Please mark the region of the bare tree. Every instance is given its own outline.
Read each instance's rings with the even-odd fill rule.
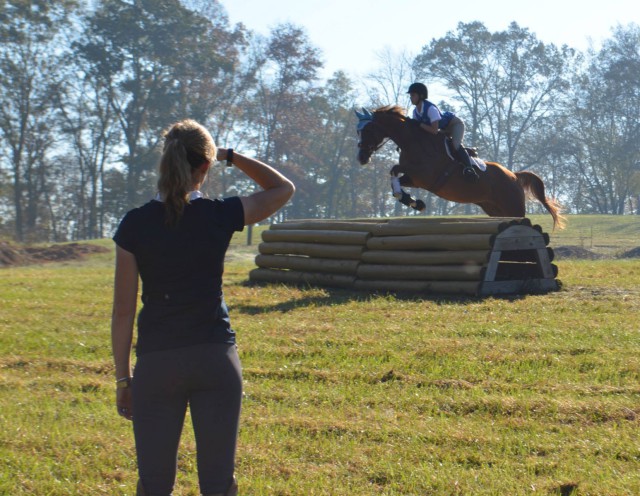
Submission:
[[[38,235],[37,230],[50,228],[47,211],[42,200],[47,190],[47,155],[56,141],[55,111],[52,102],[59,87],[57,35],[65,24],[69,10],[73,8],[74,3],[70,1],[36,0],[31,2],[7,1],[0,3],[0,37],[4,41],[0,45],[0,102],[0,142],[9,150],[0,156],[3,160],[2,165],[10,171],[12,182],[13,207],[15,212],[14,231],[17,240],[35,239]]]
[[[66,158],[68,166],[72,164],[77,165],[77,174],[73,175],[66,172],[65,182],[68,198],[67,212],[74,212],[75,218],[74,226],[71,236],[75,239],[89,239],[103,237],[105,233],[104,182],[105,169],[108,163],[115,158],[115,149],[120,136],[106,89],[86,78],[77,78],[79,66],[69,65],[75,72],[68,77],[68,83],[60,94],[57,102],[61,118],[61,128],[67,139],[73,154]]]
[[[393,51],[390,47],[385,47],[382,51],[376,54],[379,65],[377,69],[366,76],[367,86],[367,95],[372,106],[377,107],[392,104],[396,104],[407,106],[409,102],[406,93],[408,86],[416,80],[416,75],[412,67],[412,62],[415,56],[405,50],[398,52]]]
[[[211,80],[222,72],[232,69],[235,59],[234,43],[241,34],[227,31],[224,21],[213,22],[186,8],[177,0],[135,0],[131,2],[120,0],[103,0],[99,9],[88,18],[86,38],[78,45],[78,52],[92,68],[92,75],[96,83],[107,89],[109,103],[120,126],[126,148],[122,161],[126,166],[126,182],[127,200],[122,207],[125,211],[146,196],[145,182],[154,177],[157,154],[156,147],[163,129],[172,121],[185,117],[185,113],[202,120],[208,116],[212,107],[197,97],[206,94],[211,100]]]
[[[450,32],[444,37],[425,46],[414,62],[415,71],[427,80],[439,81],[453,92],[459,114],[465,119],[470,143],[478,145],[489,151],[488,158],[501,162],[510,169],[514,169],[521,158],[518,154],[522,142],[527,133],[540,122],[553,120],[556,100],[567,90],[568,82],[565,71],[575,53],[567,47],[560,48],[543,44],[527,29],[512,23],[506,31],[491,34],[480,21],[467,24],[460,23],[455,33]]]
[[[481,22],[459,23],[455,32],[449,32],[442,38],[432,40],[429,44],[424,46],[421,52],[414,60],[413,67],[417,77],[428,83],[438,82],[451,91],[460,113],[464,116],[467,128],[468,142],[486,149],[492,141],[491,130],[485,131],[486,121],[494,110],[495,104],[491,89],[496,87],[498,80],[498,65],[494,52],[495,48],[492,35]],[[495,158],[499,150],[493,149],[490,153],[490,158]]]
[[[574,181],[580,184],[580,189],[576,191],[578,208],[582,211],[611,214],[623,214],[628,208],[628,201],[639,194],[638,186],[640,143],[640,122],[637,117],[640,113],[640,26],[631,23],[628,27],[618,26],[613,32],[613,37],[605,41],[599,51],[592,50],[588,53],[586,66],[572,86],[572,100],[570,128],[575,143],[574,162]]]

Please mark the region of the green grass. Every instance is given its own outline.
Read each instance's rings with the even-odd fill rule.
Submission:
[[[552,246],[572,245],[581,247],[603,255],[616,256],[630,249],[640,247],[640,216],[629,215],[625,216],[599,215],[568,215],[566,229],[553,231],[552,221],[550,215],[532,215],[528,217],[534,222],[543,227],[544,231],[550,233]]]
[[[338,290],[246,285],[255,247],[243,246],[245,234],[237,236],[230,251],[225,291],[238,337],[245,384],[237,473],[243,495],[527,495],[531,494],[640,495],[640,325],[640,260],[558,261],[563,291],[519,298],[449,299],[370,295]],[[130,424],[116,415],[109,339],[113,252],[78,262],[1,269],[0,286],[0,495],[134,495],[135,455]],[[180,453],[176,495],[198,495],[193,434],[187,422]],[[617,232],[619,239],[635,236],[637,222]]]

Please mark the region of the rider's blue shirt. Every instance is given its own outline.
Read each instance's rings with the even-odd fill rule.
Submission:
[[[418,112],[418,106],[414,107],[413,114],[413,119],[426,124],[429,125],[433,122],[438,121],[438,128],[443,129],[447,127],[451,120],[456,115],[451,112],[447,112],[441,113],[438,107],[428,100],[423,100],[422,112]]]

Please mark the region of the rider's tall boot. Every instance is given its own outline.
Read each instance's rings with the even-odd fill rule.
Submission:
[[[457,156],[458,160],[462,163],[463,167],[463,176],[466,181],[471,182],[476,182],[479,180],[479,176],[473,166],[470,157],[465,148],[461,145],[457,151]]]

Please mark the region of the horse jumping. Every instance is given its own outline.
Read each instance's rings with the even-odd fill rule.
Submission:
[[[563,228],[564,222],[559,202],[546,196],[544,183],[540,177],[530,171],[512,172],[496,162],[486,162],[487,168],[480,176],[479,182],[471,183],[463,179],[462,167],[447,155],[445,136],[426,134],[412,120],[406,117],[401,106],[384,106],[372,112],[356,113],[359,119],[358,128],[358,160],[363,165],[370,162],[371,155],[383,145],[387,137],[400,148],[399,164],[392,166],[391,177],[399,177],[400,186],[422,188],[450,201],[461,203],[472,203],[478,206],[491,217],[524,217],[526,212],[525,205],[526,195],[530,194],[541,203],[553,217],[554,227]],[[402,202],[420,210],[424,208],[424,203],[412,199],[402,190]]]

